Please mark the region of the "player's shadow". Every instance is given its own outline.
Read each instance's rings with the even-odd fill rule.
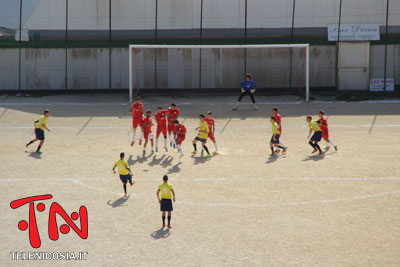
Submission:
[[[147,156],[142,154],[141,156],[137,155],[136,159],[133,159],[132,155],[130,155],[127,161],[128,161],[129,165],[133,165],[137,163],[143,163],[150,157],[151,157],[152,154],[147,155]]]
[[[269,156],[268,160],[264,163],[267,164],[271,164],[277,161],[278,158],[284,158],[287,156],[285,155],[271,155],[273,156]]]
[[[202,156],[198,157],[195,157],[193,154],[191,157],[194,161],[194,163],[195,165],[200,164],[202,164],[208,161],[210,159]]]
[[[160,161],[160,165],[164,168],[165,168],[171,165],[174,158],[173,157],[168,155],[161,163]]]
[[[129,199],[130,195],[131,194],[127,195],[127,197],[122,197],[118,199],[116,199],[113,203],[110,199],[107,203],[109,205],[114,208],[123,206],[127,206],[123,204]]]
[[[157,240],[160,239],[164,238],[168,238],[170,236],[170,232],[168,228],[167,229],[161,228],[155,231],[151,234],[151,237]]]
[[[32,152],[28,154],[30,155],[29,156],[36,159],[42,159],[41,154],[41,153]]]
[[[271,155],[273,156],[269,156],[269,157],[265,164],[271,164],[277,161],[278,157],[277,155]]]
[[[157,158],[157,155],[153,155],[155,156],[153,157],[151,162],[148,163],[149,166],[161,165],[159,164],[164,160],[165,156],[165,154],[163,155],[159,158]]]
[[[181,171],[181,168],[178,166],[183,163],[182,162],[180,162],[176,164],[175,165],[168,169],[168,173],[166,174],[177,173]]]
[[[304,159],[301,161],[311,161],[309,160],[315,161],[319,161],[323,159],[324,159],[325,155],[321,155],[317,154],[316,155],[312,155],[308,156]]]

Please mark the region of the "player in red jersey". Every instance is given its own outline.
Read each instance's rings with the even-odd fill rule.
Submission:
[[[273,107],[275,108],[272,108],[272,112],[274,119],[275,117],[275,122],[277,123],[279,127],[280,137],[282,136],[282,131],[281,116],[278,112],[278,108],[277,107]],[[279,145],[282,147],[286,147],[281,141],[279,137]],[[280,151],[278,148],[275,152],[275,154],[279,153]]]
[[[172,103],[170,109],[169,107],[167,118],[168,116],[168,132],[170,144],[171,148],[173,145],[175,149],[175,143],[173,143],[173,139],[171,134],[174,130],[174,122],[179,119],[178,118],[180,114],[180,110],[176,107],[176,104]]]
[[[318,122],[322,132],[322,137],[325,141],[327,144],[326,148],[324,149],[328,150],[330,149],[330,145],[332,145],[335,149],[336,152],[338,150],[337,145],[334,144],[330,139],[328,127],[328,123],[326,119],[325,117],[324,119],[324,111],[320,110],[322,111],[319,111],[319,118]]]
[[[178,152],[179,152],[181,157],[184,155],[181,146],[182,144],[185,139],[186,133],[187,132],[186,127],[182,124],[180,124],[178,120],[175,120],[174,123],[174,128],[175,142],[177,146]]]
[[[157,113],[155,115],[155,119],[157,123],[156,139],[155,144],[156,142],[156,152],[158,152],[158,143],[159,135],[162,133],[164,137],[164,148],[166,152],[168,152],[167,145],[167,115],[169,111],[167,110],[162,110],[162,108],[160,105],[157,109]]]
[[[208,137],[214,144],[215,148],[215,152],[219,152],[218,151],[216,140],[214,135],[215,133],[215,121],[212,117],[212,113],[213,112],[209,111],[207,113],[207,118],[205,118],[205,120],[207,123],[209,127],[209,132]]]
[[[137,97],[135,102],[131,105],[129,112],[133,114],[133,121],[132,119],[133,125],[133,133],[131,145],[132,146],[134,145],[136,133],[136,130],[138,126],[141,128],[141,136],[139,140],[139,144],[140,146],[143,138],[144,129],[143,128],[143,108],[142,99],[139,97]]]
[[[146,116],[143,120],[144,124],[144,141],[145,139],[143,150],[143,154],[145,154],[145,151],[148,141],[149,138],[151,143],[151,148],[152,148],[151,152],[154,153],[153,147],[154,145],[153,138],[152,129],[151,129],[153,125],[151,115],[151,111],[149,110],[146,111]]]

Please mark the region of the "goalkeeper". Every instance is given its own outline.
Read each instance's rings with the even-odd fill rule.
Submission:
[[[256,103],[254,96],[254,94],[256,90],[256,85],[252,79],[251,75],[250,74],[246,74],[245,80],[242,81],[240,85],[241,87],[241,93],[233,109],[234,111],[238,109],[238,106],[243,97],[247,94],[249,94],[254,106],[254,110],[258,110],[258,106],[257,108]]]

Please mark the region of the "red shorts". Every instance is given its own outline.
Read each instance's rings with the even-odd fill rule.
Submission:
[[[144,126],[144,122],[143,119],[133,119],[133,128],[137,128],[139,126],[142,128]]]
[[[174,129],[175,128],[174,123],[169,122],[168,125],[168,133],[170,134]]]
[[[322,130],[322,138],[324,139],[329,138],[329,131],[328,130],[324,130],[323,132]]]
[[[185,139],[185,135],[177,135],[176,140],[175,140],[177,145],[181,145],[182,143]]]
[[[152,134],[152,132],[144,132],[144,139],[147,140],[148,140],[150,134],[151,136]]]
[[[211,141],[215,142],[215,138],[213,134],[214,133],[209,132],[208,137]]]
[[[167,126],[165,125],[157,125],[156,137],[158,138],[161,133],[162,133],[165,138],[167,135]]]

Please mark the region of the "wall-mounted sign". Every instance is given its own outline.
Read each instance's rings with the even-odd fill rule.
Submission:
[[[379,24],[341,24],[340,29],[340,41],[365,41],[380,40],[380,31]],[[329,24],[328,27],[328,41],[338,41],[338,24]]]
[[[370,82],[370,91],[378,92],[381,91],[385,91],[384,86],[385,86],[384,81],[384,79],[371,79]],[[394,80],[393,78],[390,78],[386,79],[386,91],[394,91]]]

